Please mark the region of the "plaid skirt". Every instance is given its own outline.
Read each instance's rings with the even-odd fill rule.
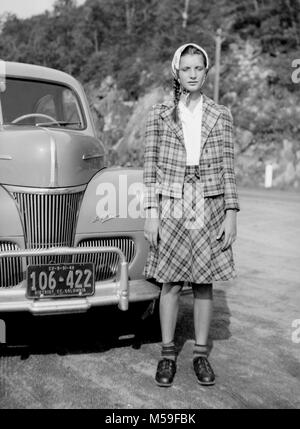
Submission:
[[[214,281],[231,279],[236,276],[232,250],[231,246],[223,252],[222,247],[224,236],[219,240],[216,239],[225,216],[224,204],[224,195],[203,198],[203,186],[199,179],[198,166],[186,166],[183,190],[183,195],[181,199],[160,195],[159,211],[160,221],[158,246],[155,248],[151,246],[148,255],[143,274],[148,278],[153,278],[159,282],[177,282],[182,281],[198,283],[210,283]]]

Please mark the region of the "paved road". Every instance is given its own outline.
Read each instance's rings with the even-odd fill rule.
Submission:
[[[140,345],[135,341],[118,337],[133,331],[139,322],[114,312],[52,319],[43,319],[40,323],[25,318],[16,320],[19,335],[14,334],[15,341],[31,343],[30,347],[11,349],[0,360],[0,408],[198,408],[300,408],[300,334],[296,330],[297,322],[300,318],[300,221],[300,195],[268,191],[240,190],[241,210],[238,218],[239,236],[235,246],[235,255],[239,276],[235,281],[215,284],[214,317],[211,332],[211,362],[217,374],[217,382],[214,387],[204,388],[196,383],[191,364],[193,341],[192,308],[192,296],[188,293],[182,296],[176,339],[181,350],[178,359],[178,372],[172,389],[162,389],[153,384],[153,378],[160,349],[159,339],[148,330],[147,337]]]

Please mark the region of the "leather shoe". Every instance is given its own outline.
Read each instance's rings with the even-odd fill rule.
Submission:
[[[206,386],[215,384],[215,375],[211,366],[207,358],[205,357],[200,356],[195,358],[194,357],[193,364],[194,370],[197,377],[198,382],[202,385],[206,385]]]
[[[161,387],[169,387],[172,385],[173,381],[176,371],[176,363],[175,361],[171,359],[163,358],[158,363],[155,379],[156,384]]]

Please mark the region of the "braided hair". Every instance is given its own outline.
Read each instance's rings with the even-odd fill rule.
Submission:
[[[173,87],[174,105],[175,105],[173,110],[172,113],[172,117],[175,123],[177,123],[179,118],[178,115],[178,104],[180,99],[181,93],[181,86],[179,82],[175,77],[173,80]]]

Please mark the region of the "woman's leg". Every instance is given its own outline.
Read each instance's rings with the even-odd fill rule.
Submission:
[[[162,337],[162,343],[167,344],[174,341],[174,337],[177,319],[179,306],[179,301],[180,293],[182,288],[182,284],[172,283],[164,283],[162,289],[160,299],[160,304],[159,308],[160,312],[160,318]]]
[[[215,376],[212,368],[207,358],[208,356],[208,338],[210,325],[212,316],[213,305],[213,299],[212,284],[199,284],[193,283],[194,303],[194,317],[195,339],[195,344],[193,354],[193,365],[198,381],[201,385],[213,385],[215,382]]]
[[[161,358],[158,363],[155,380],[158,385],[164,387],[171,387],[176,371],[176,350],[174,342],[174,337],[178,313],[180,292],[182,288],[182,284],[172,283],[164,283],[162,289],[160,299],[160,318],[162,337],[162,345]]]
[[[195,336],[196,344],[203,345],[207,345],[210,326],[212,316],[213,302],[213,297],[212,284],[200,284],[194,283],[192,284],[194,296],[194,322]]]

